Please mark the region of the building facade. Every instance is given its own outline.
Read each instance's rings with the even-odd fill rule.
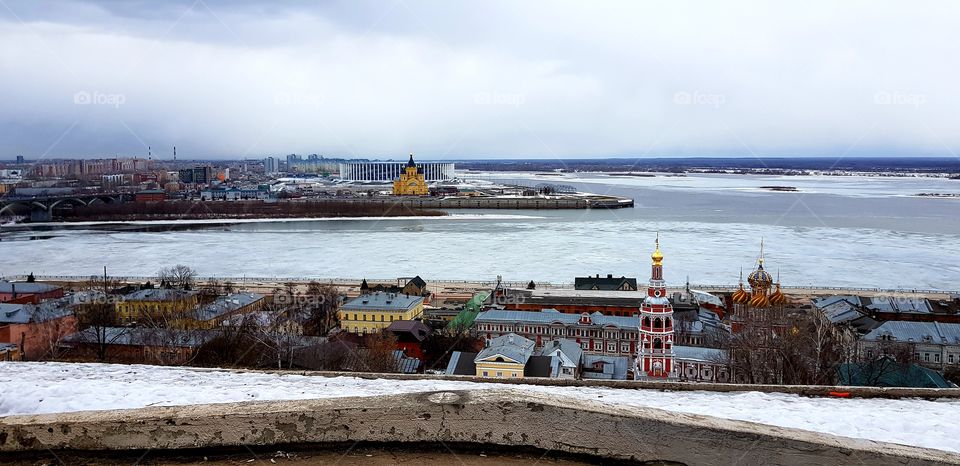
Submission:
[[[191,318],[197,306],[197,292],[191,291],[158,288],[154,289],[144,289],[124,295],[122,299],[116,303],[117,318],[121,324],[147,323],[158,325],[175,324]]]
[[[393,321],[419,319],[423,316],[424,302],[424,297],[395,293],[379,292],[362,295],[343,304],[338,312],[341,327],[343,331],[359,334],[375,333],[387,328]]]
[[[655,250],[651,257],[652,261],[652,272],[646,297],[640,309],[639,343],[637,363],[638,367],[637,375],[642,376],[660,378],[676,377],[674,362],[673,345],[674,330],[673,325],[673,308],[666,294],[666,290],[662,268],[663,255],[659,248],[659,239],[657,238]]]
[[[398,178],[405,173],[407,164],[400,162],[345,162],[339,164],[339,173],[341,179],[353,181],[363,181],[390,182]],[[454,178],[455,164],[444,162],[420,162],[415,164],[419,173],[423,175],[427,182],[452,180]]]
[[[889,321],[882,324],[861,338],[860,343],[860,350],[870,360],[896,353],[895,348],[900,345],[909,346],[917,363],[924,366],[940,370],[960,367],[960,324],[932,322]]]
[[[475,328],[478,335],[489,341],[503,335],[514,333],[534,341],[537,349],[553,339],[565,338],[575,341],[586,353],[593,353],[626,356],[635,356],[640,321],[638,316],[629,317],[607,316],[598,312],[593,314],[568,314],[549,309],[541,311],[490,310],[479,313],[475,320]]]
[[[405,167],[405,172],[393,181],[393,195],[398,196],[413,195],[420,196],[429,194],[429,188],[425,179],[424,175],[419,172],[419,169],[413,159],[413,155],[411,153],[409,160]]]

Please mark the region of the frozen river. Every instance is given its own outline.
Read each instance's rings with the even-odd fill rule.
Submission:
[[[960,181],[923,178],[844,177],[783,177],[716,175],[677,177],[614,177],[602,175],[535,176],[494,174],[532,184],[543,182],[570,184],[587,191],[628,196],[637,200],[635,209],[566,211],[460,211],[443,218],[308,220],[239,223],[227,226],[162,227],[143,230],[85,226],[39,232],[5,232],[1,244],[0,274],[85,275],[100,273],[104,265],[115,275],[150,275],[163,266],[180,263],[196,268],[201,275],[221,276],[386,278],[419,274],[428,279],[492,279],[501,274],[505,279],[569,282],[577,275],[606,274],[646,277],[654,235],[660,231],[667,281],[679,285],[689,276],[691,283],[735,284],[741,267],[746,271],[754,266],[761,238],[765,239],[768,270],[781,275],[784,285],[858,286],[960,290],[960,199],[914,197],[919,192],[959,193]],[[799,192],[771,192],[763,186],[794,186]]]

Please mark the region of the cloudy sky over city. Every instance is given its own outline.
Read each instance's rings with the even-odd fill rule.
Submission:
[[[0,158],[145,156],[150,145],[155,158],[169,158],[175,145],[181,158],[234,158],[317,153],[335,157],[400,157],[411,150],[424,158],[578,157],[927,155],[951,156],[960,151],[959,28],[960,2],[565,2],[339,1],[307,6],[300,2],[142,1],[65,2],[0,0]]]

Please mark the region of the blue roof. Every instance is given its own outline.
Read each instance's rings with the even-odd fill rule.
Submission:
[[[344,303],[340,310],[356,311],[377,310],[389,310],[404,311],[412,309],[425,299],[419,296],[407,295],[400,293],[391,293],[380,291],[360,296]]]
[[[545,309],[541,311],[488,310],[480,313],[474,322],[505,322],[518,323],[525,322],[549,324],[555,322],[567,325],[577,324],[581,318],[581,314],[573,314],[561,313],[554,309]],[[598,312],[589,315],[592,325],[601,327],[610,326],[635,329],[639,327],[640,321],[638,316],[625,317],[619,316],[608,316]]]

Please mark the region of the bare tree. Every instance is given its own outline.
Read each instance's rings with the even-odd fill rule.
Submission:
[[[397,338],[390,332],[381,331],[367,336],[364,343],[367,350],[361,355],[363,356],[360,369],[367,372],[388,372],[386,373],[399,372],[395,355]]]
[[[172,288],[186,290],[194,289],[197,273],[193,269],[187,266],[179,264],[174,266],[163,268],[158,272],[158,280]]]
[[[116,311],[115,300],[109,291],[111,287],[115,287],[119,284],[105,275],[101,281],[94,277],[80,286],[87,292],[78,295],[79,301],[72,307],[80,334],[80,343],[93,346],[97,361],[105,361],[108,347],[122,335],[113,329],[119,325],[119,321]]]

